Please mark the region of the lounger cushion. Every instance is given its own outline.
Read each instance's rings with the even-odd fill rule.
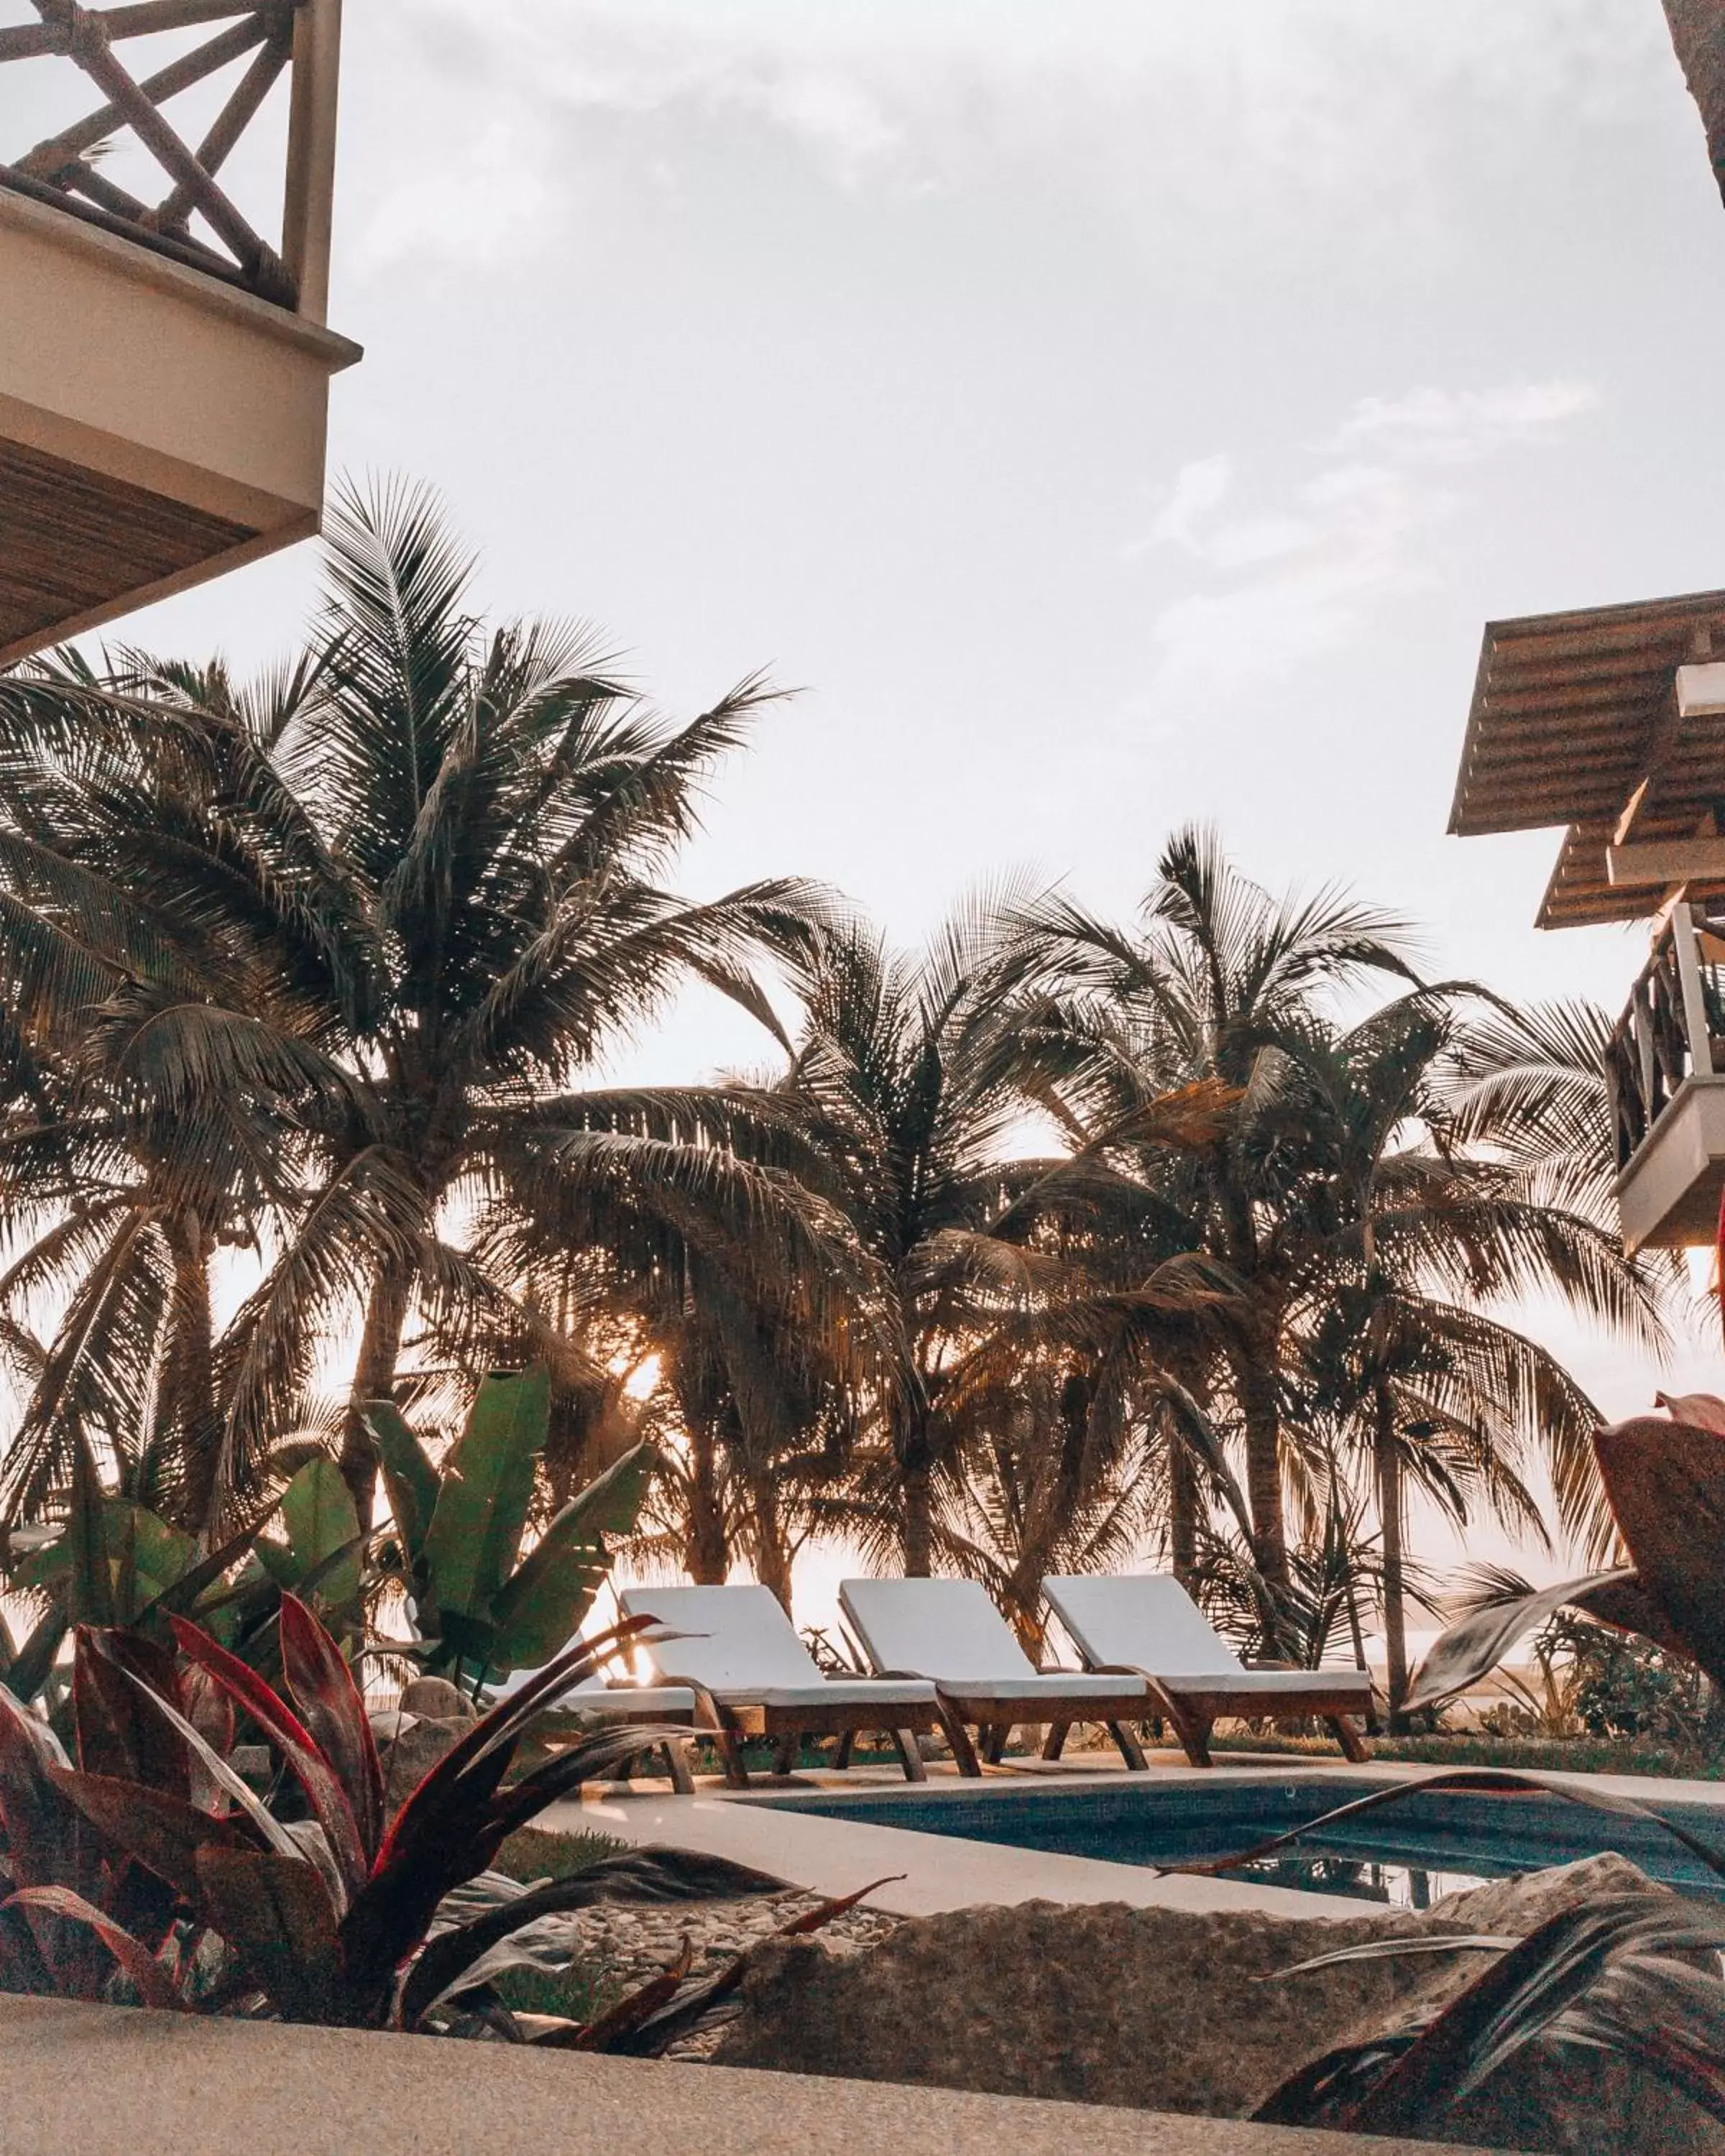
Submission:
[[[674,1686],[639,1686],[606,1681],[595,1675],[554,1696],[549,1704],[559,1711],[573,1712],[602,1719],[607,1709],[614,1707],[633,1714],[650,1714],[670,1719],[692,1719],[695,1711],[695,1697],[686,1687]],[[485,1686],[487,1697],[494,1702],[515,1695],[540,1672],[531,1669],[512,1671],[509,1676]]]
[[[798,1689],[820,1686],[824,1680],[780,1603],[765,1586],[742,1584],[626,1588],[619,1598],[629,1618],[651,1616],[683,1637],[644,1642],[644,1650],[658,1676],[670,1680],[685,1676],[717,1693],[747,1690],[757,1697],[765,1686]]]
[[[865,1707],[887,1713],[896,1707],[932,1707],[937,1696],[933,1683],[906,1680],[857,1678],[818,1681],[812,1684],[794,1686],[714,1687],[713,1697],[722,1705],[736,1708],[752,1705],[785,1709],[844,1707]]]
[[[929,1707],[936,1697],[932,1684],[866,1679],[826,1679],[800,1640],[788,1614],[771,1592],[761,1585],[735,1585],[625,1589],[619,1598],[627,1616],[651,1615],[683,1636],[645,1643],[645,1650],[662,1678],[685,1677],[707,1688],[720,1703],[732,1707],[871,1707],[885,1712],[895,1705]]]
[[[841,1608],[873,1666],[878,1671],[911,1672],[957,1690],[973,1689],[980,1681],[1035,1680],[1038,1673],[999,1611],[978,1582],[956,1578],[847,1579],[839,1587]]]
[[[840,1584],[841,1606],[875,1669],[910,1671],[933,1679],[944,1691],[965,1698],[1037,1704],[1045,1707],[1061,1699],[1117,1697],[1142,1690],[1139,1679],[1039,1673],[980,1584],[968,1579],[847,1580]]]
[[[1248,1671],[1216,1633],[1178,1580],[1165,1573],[1111,1576],[1050,1577],[1043,1584],[1050,1607],[1089,1665],[1143,1669],[1171,1691],[1230,1691],[1293,1701],[1317,1691],[1357,1692],[1362,1705],[1369,1698],[1371,1682],[1368,1674],[1343,1666],[1314,1671]]]
[[[961,1680],[942,1678],[942,1686],[952,1696],[972,1701],[997,1701],[1004,1704],[1022,1703],[1045,1708],[1060,1702],[1147,1697],[1147,1687],[1142,1678],[1129,1675],[1091,1675],[1065,1671],[1014,1678]]]
[[[1159,1677],[1166,1672],[1238,1680],[1244,1673],[1240,1661],[1214,1630],[1179,1581],[1169,1574],[1052,1577],[1043,1583],[1050,1607],[1088,1664],[1142,1668]]]
[[[1153,1673],[1158,1683],[1173,1694],[1214,1692],[1295,1700],[1311,1697],[1315,1691],[1357,1693],[1363,1706],[1370,1697],[1371,1680],[1368,1673],[1342,1667],[1325,1667],[1317,1671],[1255,1671],[1240,1669],[1228,1675]]]

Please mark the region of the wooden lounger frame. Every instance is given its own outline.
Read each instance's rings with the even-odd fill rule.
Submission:
[[[1215,1721],[1226,1716],[1281,1722],[1317,1717],[1325,1721],[1350,1763],[1364,1763],[1371,1757],[1368,1744],[1349,1717],[1361,1706],[1358,1687],[1327,1686],[1322,1671],[1312,1671],[1312,1683],[1296,1692],[1276,1696],[1232,1686],[1224,1675],[1209,1682],[1171,1689],[1149,1671],[1138,1671],[1150,1688],[1149,1712],[1162,1713],[1175,1730],[1190,1765],[1208,1768],[1214,1764],[1208,1742]],[[1043,1757],[1058,1759],[1070,1723],[1052,1727]],[[1095,1711],[1074,1720],[1099,1720]]]
[[[961,1690],[942,1686],[941,1697],[956,1718],[980,1728],[982,1755],[990,1764],[999,1763],[1013,1727],[1046,1725],[1050,1732],[1042,1754],[1045,1759],[1059,1759],[1070,1727],[1079,1722],[1104,1722],[1130,1772],[1146,1771],[1147,1762],[1130,1725],[1145,1720],[1162,1708],[1161,1695],[1135,1691],[1115,1696],[1070,1697],[1064,1703],[1073,1711],[1063,1713],[1061,1699],[1052,1686],[1041,1694],[1014,1700],[964,1694]],[[1087,1674],[1138,1676],[1140,1672],[1110,1670]],[[1066,1672],[1043,1671],[1043,1676],[1059,1676]]]
[[[907,1781],[925,1782],[927,1774],[915,1738],[924,1732],[945,1736],[962,1776],[979,1777],[982,1769],[964,1726],[941,1694],[932,1701],[885,1706],[872,1702],[812,1702],[789,1707],[765,1703],[721,1704],[703,1685],[665,1670],[663,1679],[692,1691],[698,1706],[694,1735],[710,1738],[719,1750],[727,1784],[738,1789],[751,1786],[742,1743],[748,1737],[776,1740],[778,1748],[774,1770],[781,1775],[791,1772],[804,1736],[834,1735],[839,1738],[839,1766],[847,1766],[857,1736],[885,1728],[891,1736]]]

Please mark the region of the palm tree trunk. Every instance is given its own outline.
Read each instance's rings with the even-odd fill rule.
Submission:
[[[1700,110],[1717,182],[1725,195],[1725,0],[1663,0],[1672,42],[1690,90]]]
[[[730,1553],[728,1549],[719,1471],[719,1450],[712,1423],[704,1417],[693,1419],[690,1430],[688,1517],[686,1525],[685,1564],[691,1580],[697,1584],[724,1584],[728,1576]]]
[[[1375,1468],[1383,1544],[1384,1607],[1390,1733],[1399,1733],[1405,1725],[1402,1706],[1408,1691],[1405,1608],[1402,1460],[1394,1429],[1393,1401],[1388,1388],[1380,1384],[1376,1389]]]
[[[1258,1342],[1249,1342],[1235,1367],[1236,1393],[1245,1430],[1247,1462],[1247,1497],[1252,1516],[1254,1555],[1260,1571],[1272,1589],[1286,1590],[1289,1580],[1282,1488],[1279,1402],[1273,1368],[1268,1351],[1260,1353]]]
[[[792,1560],[783,1532],[773,1471],[770,1466],[752,1473],[749,1478],[749,1502],[752,1528],[754,1568],[757,1580],[774,1594],[788,1615],[791,1612]]]
[[[198,1214],[189,1210],[165,1216],[162,1226],[172,1265],[172,1296],[163,1384],[162,1422],[179,1455],[183,1481],[177,1511],[181,1526],[202,1536],[212,1526],[220,1449],[220,1421],[216,1399],[209,1269],[209,1244]]]
[[[358,1411],[361,1402],[393,1397],[396,1371],[413,1281],[412,1267],[385,1263],[375,1278],[368,1305],[338,1463],[352,1498],[362,1527],[369,1530],[374,1518],[378,1455],[377,1447]]]
[[[1175,1578],[1189,1590],[1197,1569],[1200,1489],[1195,1466],[1183,1440],[1175,1434],[1169,1440],[1169,1543],[1172,1567]]]
[[[1350,1564],[1346,1589],[1346,1604],[1355,1666],[1360,1671],[1368,1674],[1369,1669],[1360,1614],[1356,1573]],[[1376,1738],[1380,1732],[1374,1689],[1368,1697],[1363,1711],[1363,1719],[1368,1737]]]
[[[933,1551],[933,1478],[932,1466],[920,1458],[914,1462],[907,1460],[902,1471],[901,1485],[904,1511],[902,1537],[903,1570],[906,1578],[927,1578],[932,1575]]]

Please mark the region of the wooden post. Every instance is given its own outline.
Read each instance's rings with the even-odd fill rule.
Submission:
[[[1687,1036],[1691,1074],[1697,1077],[1712,1077],[1714,1074],[1704,988],[1701,975],[1696,937],[1695,907],[1686,903],[1675,909],[1671,925],[1681,996],[1685,1032]]]
[[[296,285],[300,315],[321,325],[326,320],[336,157],[341,0],[304,0],[295,18],[282,257]]]
[[[1651,1024],[1645,992],[1646,985],[1645,978],[1636,983],[1632,1006],[1632,1035],[1635,1049],[1644,1111],[1650,1132],[1657,1111],[1655,1102],[1655,1081],[1656,1070]]]

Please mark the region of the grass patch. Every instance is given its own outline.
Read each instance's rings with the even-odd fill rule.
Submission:
[[[492,1867],[521,1881],[548,1879],[555,1881],[574,1876],[606,1857],[624,1852],[629,1844],[598,1832],[560,1833],[526,1826],[506,1838]]]
[[[586,2022],[607,2008],[619,1994],[619,1987],[605,1980],[598,1970],[578,1964],[560,1977],[527,1969],[505,1971],[495,1982],[497,1994],[513,2011],[559,2015]],[[520,1881],[561,1880],[578,1874],[607,1856],[622,1852],[629,1845],[609,1836],[593,1832],[556,1833],[530,1827],[521,1829],[504,1840],[493,1867]]]
[[[1667,1748],[1604,1739],[1498,1738],[1468,1732],[1371,1739],[1373,1760],[1459,1768],[1470,1767],[1702,1779],[1725,1779],[1725,1759],[1676,1752]],[[1333,1740],[1276,1733],[1260,1736],[1242,1733],[1211,1738],[1214,1753],[1274,1754],[1323,1759],[1333,1764],[1337,1756]]]

